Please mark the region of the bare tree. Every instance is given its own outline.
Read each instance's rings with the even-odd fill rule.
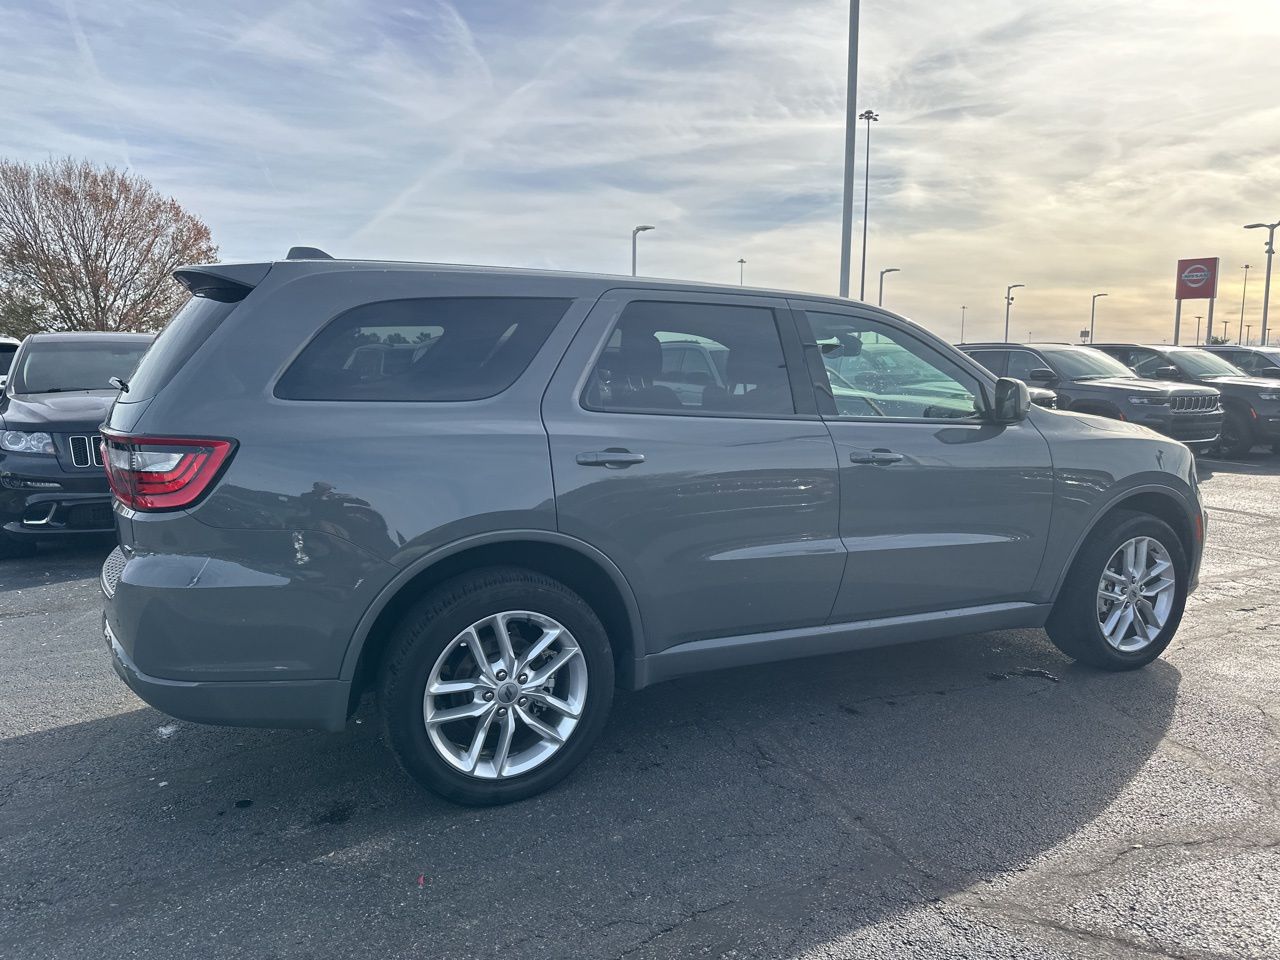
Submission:
[[[0,332],[22,335],[35,329],[56,330],[146,331],[159,329],[187,299],[187,293],[170,276],[182,264],[208,262],[217,256],[208,227],[171,198],[164,197],[145,179],[114,168],[66,158],[32,165],[0,160]]]

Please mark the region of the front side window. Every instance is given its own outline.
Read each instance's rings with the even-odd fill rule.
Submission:
[[[1048,369],[1047,363],[1035,354],[1025,350],[1015,350],[1009,352],[1009,359],[1006,376],[1021,380],[1025,383],[1032,383],[1031,371],[1037,369]]]
[[[666,413],[720,416],[776,416],[796,413],[774,311],[768,308],[725,304],[637,301],[626,306],[592,373],[582,400],[586,408],[603,411]]]
[[[969,419],[979,415],[979,380],[936,349],[898,329],[878,321],[858,316],[809,311],[806,315],[823,362],[827,383],[817,385],[825,393],[829,391],[839,417],[944,420]]]
[[[572,302],[567,299],[531,298],[430,298],[378,302],[357,307],[334,319],[310,342],[277,383],[275,395],[281,399],[304,400],[452,402],[489,398],[507,389],[526,368]]]

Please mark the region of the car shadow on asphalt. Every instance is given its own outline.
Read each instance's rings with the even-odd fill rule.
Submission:
[[[798,953],[866,925],[1024,867],[1103,815],[1147,763],[1171,721],[1181,675],[1165,660],[1128,674],[1105,674],[1071,665],[1036,631],[1015,631],[726,671],[619,695],[603,738],[581,768],[558,788],[522,803],[487,810],[456,807],[420,790],[396,767],[368,702],[343,734],[246,730],[177,723],[147,708],[0,741],[0,857],[8,866],[0,894],[17,919],[0,938],[36,957],[40,930],[78,936],[111,951],[169,935],[199,938],[204,925],[265,955],[288,950],[302,924],[319,941],[400,955],[408,942],[434,947],[421,955],[585,956]]]
[[[113,534],[63,537],[41,541],[34,556],[0,560],[0,593],[84,579],[88,575],[95,575],[117,542]]]

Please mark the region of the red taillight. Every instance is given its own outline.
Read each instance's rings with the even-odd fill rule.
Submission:
[[[131,436],[103,429],[103,461],[111,489],[118,500],[127,507],[141,511],[159,511],[190,506],[206,492],[226,464],[234,449],[234,440],[217,439],[141,436]]]

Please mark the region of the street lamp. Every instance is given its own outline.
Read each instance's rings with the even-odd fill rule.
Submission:
[[[851,258],[854,175],[854,160],[856,136],[855,112],[856,108],[857,70],[860,0],[850,0],[846,101],[846,113],[842,213],[841,253],[839,287],[839,297],[846,298],[849,294],[849,282]]]
[[[1264,283],[1264,296],[1260,336],[1260,345],[1265,348],[1268,343],[1268,316],[1270,284],[1275,231],[1280,226],[1280,222],[1270,223],[1258,223],[1245,225],[1244,229],[1268,229],[1268,237],[1264,249],[1267,255],[1267,262]]]
[[[960,330],[960,342],[962,345],[965,341],[964,331],[965,327],[965,317],[967,306],[962,305],[962,314]]]
[[[1245,324],[1245,340],[1243,345],[1247,346],[1251,345],[1251,334],[1252,324]]]
[[[1203,315],[1197,315],[1195,318],[1197,322],[1196,335],[1195,342],[1198,346],[1200,342],[1200,333],[1201,325],[1200,321],[1203,319]]]
[[[638,225],[633,228],[631,235],[631,255],[632,259],[631,268],[631,274],[633,277],[637,275],[637,237],[638,233],[655,229],[654,225]]]
[[[878,306],[883,306],[884,277],[887,273],[900,272],[900,268],[887,268],[880,271],[879,276]]]
[[[865,283],[868,225],[869,184],[870,127],[872,122],[878,122],[879,116],[869,109],[858,115],[858,119],[866,121],[867,126],[866,135],[866,159],[864,165],[864,208],[861,277],[859,299],[865,302]]]
[[[1242,295],[1240,315],[1240,326],[1238,329],[1238,343],[1243,344],[1241,337],[1243,333],[1245,309],[1247,290],[1248,271],[1251,269],[1251,265],[1246,263],[1242,267],[1244,275],[1242,290]]]
[[[1092,296],[1091,305],[1091,315],[1089,333],[1089,340],[1092,345],[1095,338],[1094,334],[1096,310],[1096,300],[1101,297],[1106,297],[1108,293],[1096,293]]]
[[[744,271],[746,262],[744,258],[741,258],[737,261],[740,268],[740,286],[744,285]]]
[[[1021,288],[1025,287],[1025,284],[1012,284],[1007,287],[1005,299],[1006,303],[1004,337],[1004,342],[1008,343],[1009,337],[1010,308],[1014,299],[1011,293],[1013,289]]]

